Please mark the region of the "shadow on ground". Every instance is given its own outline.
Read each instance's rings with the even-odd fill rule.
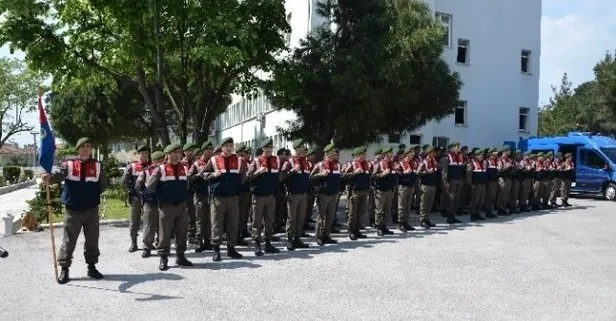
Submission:
[[[70,287],[76,287],[97,290],[139,295],[144,297],[135,298],[136,301],[151,301],[175,299],[183,299],[183,297],[160,294],[147,293],[132,291],[129,289],[138,284],[154,281],[168,280],[175,281],[183,280],[183,277],[179,275],[170,273],[149,273],[145,274],[107,274],[103,280],[94,280],[90,278],[75,278],[71,281],[96,281],[96,284],[103,284],[109,281],[121,282],[117,289],[112,289],[98,286],[70,283],[66,285]]]

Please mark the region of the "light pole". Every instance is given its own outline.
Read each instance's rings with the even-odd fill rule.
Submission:
[[[37,157],[36,159],[37,149],[37,140],[36,138],[39,133],[40,132],[35,131],[31,131],[30,133],[33,137],[34,146],[33,153],[33,167],[36,167]]]

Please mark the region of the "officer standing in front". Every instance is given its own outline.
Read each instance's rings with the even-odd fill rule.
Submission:
[[[151,177],[155,169],[161,165],[165,156],[163,152],[157,151],[152,154],[152,164],[144,169],[143,170],[137,181],[137,188],[141,195],[144,205],[143,213],[144,229],[142,243],[143,241],[143,248],[142,257],[147,258],[151,256],[151,252],[155,247],[155,234],[158,234],[159,226],[159,208],[158,197],[155,191],[151,191],[146,188],[145,184]]]
[[[318,195],[317,194],[318,215],[315,228],[318,246],[322,246],[326,244],[335,244],[338,242],[330,237],[333,221],[336,214],[336,205],[341,183],[341,167],[336,158],[335,144],[331,143],[324,148],[325,158],[322,162],[315,166],[310,176],[315,182]]]
[[[192,266],[193,264],[185,258],[185,254],[187,243],[187,233],[188,225],[186,211],[186,203],[189,201],[187,191],[188,175],[188,168],[181,163],[181,146],[178,144],[170,144],[163,150],[167,155],[167,161],[156,168],[152,173],[151,177],[146,183],[146,188],[151,192],[156,192],[160,204],[159,231],[160,242],[159,243],[159,249],[160,261],[159,268],[162,272],[168,269],[168,256],[170,252],[171,238],[172,234],[174,235],[176,248],[176,264],[180,266]]]
[[[209,197],[209,183],[203,178],[202,173],[213,154],[213,144],[209,139],[201,145],[202,155],[194,163],[189,170],[188,174],[192,190],[195,193],[194,200],[196,220],[196,235],[195,235],[198,247],[195,250],[196,254],[211,249],[210,243],[211,229],[211,223]]]
[[[99,212],[100,196],[107,186],[107,179],[101,165],[98,161],[91,158],[92,150],[92,145],[89,138],[85,137],[79,139],[76,144],[76,149],[78,153],[78,159],[65,161],[59,169],[51,175],[47,174],[42,178],[47,184],[58,183],[63,180],[64,184],[62,191],[61,200],[66,209],[64,220],[62,243],[58,256],[58,265],[62,267],[57,283],[64,284],[69,281],[69,270],[78,237],[82,229],[85,237],[84,250],[85,261],[88,265],[88,276],[95,279],[102,279],[103,275],[94,267],[98,262],[99,252]]]
[[[234,153],[234,141],[230,136],[222,140],[220,145],[215,150],[216,155],[211,158],[202,174],[205,179],[209,181],[211,193],[211,206],[212,230],[211,243],[214,248],[213,261],[221,261],[220,248],[223,237],[223,233],[226,233],[227,249],[227,256],[236,259],[244,257],[234,249],[237,245],[239,212],[238,199],[240,184],[244,181],[247,167],[243,159]]]
[[[129,221],[129,227],[131,242],[128,252],[134,252],[138,250],[137,241],[138,233],[141,223],[143,208],[143,201],[140,195],[136,189],[136,182],[138,177],[142,174],[143,170],[150,165],[148,158],[149,154],[149,150],[147,146],[142,146],[137,149],[138,160],[128,165],[122,176],[122,184],[128,189],[129,193],[130,214]]]

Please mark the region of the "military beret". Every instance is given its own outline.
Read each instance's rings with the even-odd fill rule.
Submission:
[[[354,156],[360,155],[361,154],[366,153],[367,149],[365,146],[359,146],[361,147],[356,147],[352,152]]]
[[[224,145],[228,143],[234,143],[234,141],[232,137],[226,137],[222,139],[220,143],[220,146]]]
[[[483,154],[483,150],[480,148],[477,147],[473,148],[470,152],[470,154],[475,155],[481,155]]]
[[[208,140],[201,145],[201,149],[203,150],[208,149],[213,149],[214,145],[213,147],[213,143],[212,141],[208,139]]]
[[[295,148],[299,148],[303,146],[304,144],[304,140],[302,139],[297,139],[293,141],[292,146],[295,150]]]
[[[180,144],[176,143],[172,143],[165,147],[164,151],[165,153],[169,153],[174,151],[177,150],[181,150],[182,148],[182,146]]]
[[[188,142],[183,146],[182,150],[185,151],[191,151],[191,152],[196,148],[198,148],[197,144],[196,144],[193,142]]]
[[[469,149],[469,147],[465,145],[460,148],[462,149],[460,150],[465,151]]]
[[[489,151],[492,153],[498,152],[498,149],[497,148],[493,148]]]
[[[423,150],[425,150],[429,147],[431,146],[427,144],[424,144],[422,147]]]
[[[216,146],[213,151],[214,153],[218,153],[221,152],[222,148],[222,144],[220,144]]]
[[[276,154],[279,156],[282,155],[284,155],[286,152],[285,148],[282,148],[278,149]]]
[[[243,151],[244,153],[251,154],[252,152],[252,148],[248,146],[244,146]]]
[[[377,147],[377,149],[375,151],[374,155],[377,156],[382,154],[382,149],[381,147]]]
[[[568,158],[572,157],[573,156],[572,153],[566,153],[564,156]]]
[[[434,152],[435,151],[435,147],[430,145],[428,145],[425,150],[426,153]]]
[[[265,138],[267,139],[263,140],[259,146],[260,148],[273,147],[273,142],[272,138]]]
[[[398,147],[399,150],[404,150],[406,147],[406,145],[404,144],[399,144]]]
[[[240,143],[236,146],[235,151],[238,152],[243,152],[245,150],[246,146],[244,143]]]
[[[383,154],[388,153],[394,152],[393,151],[393,147],[390,146],[390,147],[383,148],[382,151]]]
[[[419,145],[413,145],[412,148],[415,149],[421,149],[421,146]]]
[[[141,145],[143,146],[139,146],[136,151],[138,153],[145,152],[149,152],[149,147],[146,145]]]
[[[257,148],[255,152],[257,154],[255,155],[259,155],[263,154],[263,150],[261,148]]]
[[[315,150],[313,149],[308,149],[307,153],[306,151],[306,156],[310,156],[315,154]]]
[[[162,160],[164,158],[165,154],[163,152],[159,151],[154,151],[151,156],[154,161]]]
[[[460,143],[458,142],[453,142],[449,144],[448,147],[449,148],[451,148],[455,146],[460,146]]]
[[[77,142],[75,146],[75,149],[77,149],[82,145],[86,143],[91,143],[91,142],[90,138],[86,137],[81,137]]]
[[[328,152],[333,150],[334,148],[335,150],[335,145],[332,143],[328,144],[328,145],[324,147],[323,152]]]

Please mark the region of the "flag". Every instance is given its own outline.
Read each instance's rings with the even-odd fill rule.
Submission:
[[[51,131],[45,112],[43,108],[42,97],[39,93],[38,100],[38,105],[40,128],[40,136],[39,159],[39,163],[44,170],[51,175],[55,152],[55,139]]]

